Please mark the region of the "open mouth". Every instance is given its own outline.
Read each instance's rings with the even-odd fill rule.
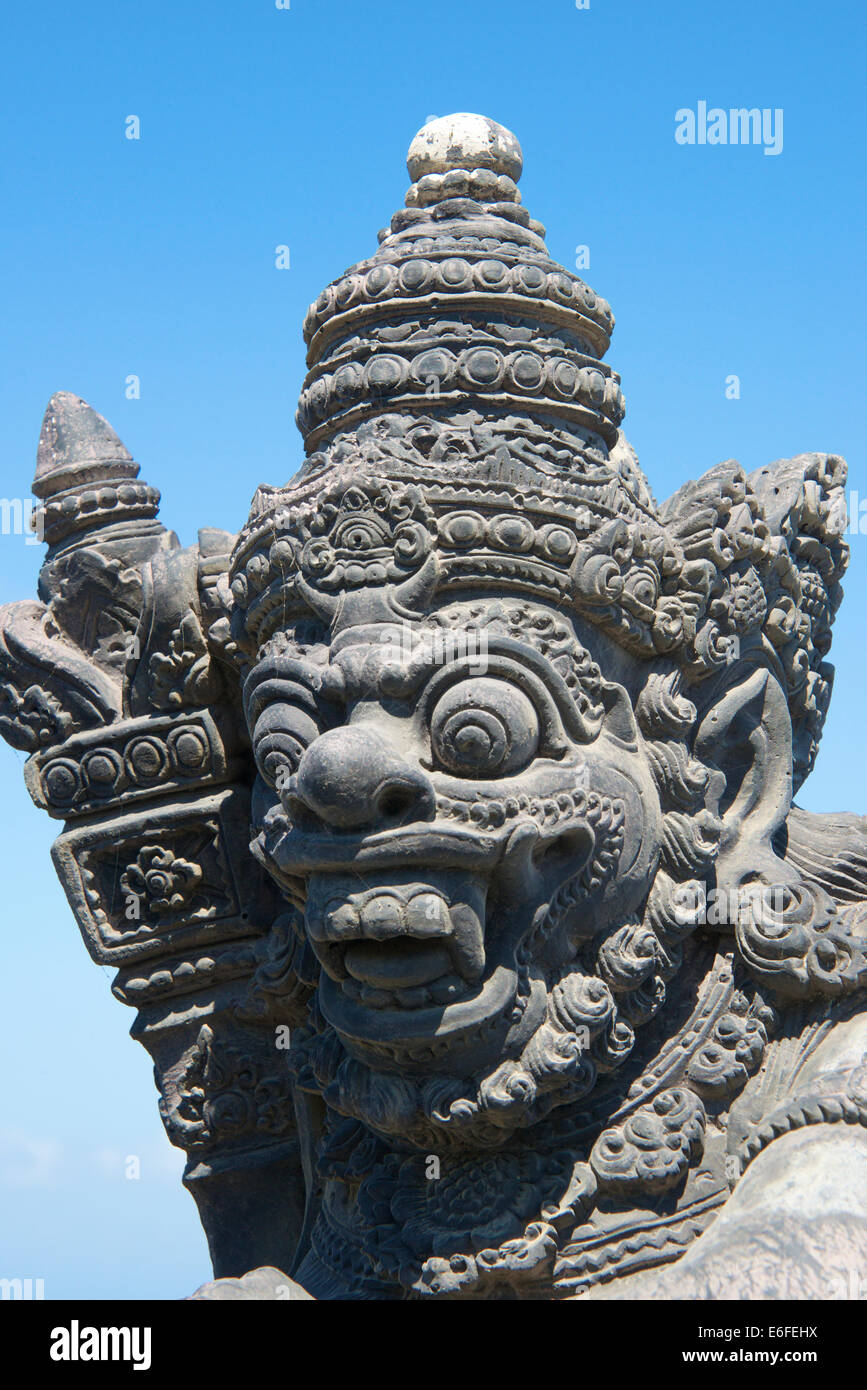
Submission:
[[[544,824],[526,818],[482,833],[476,827],[428,822],[377,830],[361,837],[357,832],[319,831],[293,824],[282,808],[273,808],[253,849],[305,914],[306,933],[321,964],[320,1003],[324,1015],[356,1055],[386,1059],[393,1066],[433,1060],[443,1051],[456,1047],[468,1056],[529,1023],[534,1010],[526,954],[531,918],[526,905],[548,899],[566,872],[575,875],[591,856],[596,838],[586,819],[568,810]]]
[[[340,985],[347,998],[375,1010],[416,1009],[452,1003],[474,990],[484,974],[486,961],[485,930],[487,883],[479,874],[442,871],[434,882],[420,881],[411,868],[378,875],[375,885],[369,885],[361,875],[318,873],[309,876],[305,923],[311,943],[329,977]]]
[[[487,875],[448,869],[420,878],[417,871],[405,868],[376,874],[375,886],[358,875],[323,873],[310,875],[305,919],[308,935],[324,969],[319,994],[321,1010],[354,1055],[372,1064],[398,1070],[434,1064],[440,1056],[459,1054],[470,1067],[520,1019],[527,1001],[519,996],[523,979],[517,954],[522,932],[490,908]]]

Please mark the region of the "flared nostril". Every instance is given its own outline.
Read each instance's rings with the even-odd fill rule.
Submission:
[[[419,819],[430,819],[436,806],[433,789],[424,773],[404,760],[392,746],[371,730],[347,727],[322,734],[305,751],[293,780],[290,795],[283,804],[299,825],[312,817],[320,824],[343,829],[402,824]]]
[[[403,817],[410,808],[413,801],[412,795],[403,788],[398,788],[387,791],[378,798],[377,806],[380,813],[384,818],[393,820]]]
[[[427,795],[427,789],[419,778],[418,784],[401,781],[387,783],[379,789],[374,799],[375,805],[380,818],[385,821],[403,823],[416,819],[425,819],[434,799]]]
[[[321,823],[319,817],[297,791],[293,789],[286,793],[280,793],[280,798],[284,808],[294,825],[303,829],[313,829]]]

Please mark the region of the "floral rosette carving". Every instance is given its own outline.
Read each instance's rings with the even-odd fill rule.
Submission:
[[[817,885],[801,882],[773,886],[750,896],[750,912],[742,914],[736,928],[738,946],[753,975],[784,995],[803,999],[815,994],[833,996],[850,993],[867,982],[867,957],[865,953],[864,907],[841,913],[829,894]]]
[[[157,846],[145,846],[140,850],[136,860],[121,874],[120,887],[122,894],[137,896],[151,912],[160,915],[179,910],[187,904],[202,881],[202,871],[199,866]]]
[[[603,1131],[590,1154],[590,1165],[602,1188],[617,1194],[628,1194],[639,1188],[648,1192],[660,1192],[674,1186],[703,1150],[705,1114],[701,1100],[688,1089],[674,1088],[662,1092],[619,1124]]]

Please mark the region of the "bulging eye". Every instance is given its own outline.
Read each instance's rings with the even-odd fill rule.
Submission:
[[[261,775],[274,788],[283,777],[293,774],[306,748],[321,733],[317,723],[309,714],[295,706],[279,703],[266,708],[256,722],[252,736],[254,756]]]
[[[534,705],[522,691],[503,680],[481,678],[463,681],[451,687],[437,703],[432,714],[430,728],[432,750],[437,761],[443,768],[457,776],[485,778],[504,776],[522,769],[537,752],[540,736],[539,719]]]

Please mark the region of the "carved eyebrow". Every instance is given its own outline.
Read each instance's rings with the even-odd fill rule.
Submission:
[[[333,667],[319,664],[283,654],[269,654],[255,666],[244,681],[242,695],[244,712],[249,726],[253,725],[266,706],[277,701],[299,704],[316,713],[322,700],[333,700],[337,698],[340,673]]]
[[[555,741],[566,732],[577,742],[592,743],[601,729],[605,714],[604,705],[599,701],[598,712],[591,709],[581,710],[572,691],[547,659],[532,646],[519,640],[503,636],[492,636],[485,655],[494,659],[483,674],[522,685],[551,726],[550,735]],[[436,695],[439,686],[450,684],[472,674],[472,657],[463,657],[457,661],[440,666],[424,692],[420,706],[425,709]]]
[[[459,639],[469,631],[476,635],[475,630],[435,630],[421,634],[421,639],[408,655],[404,655],[399,643],[383,644],[382,653],[385,658],[380,677],[380,684],[384,682],[392,687],[383,693],[409,695],[415,693],[434,671],[453,664],[475,662],[489,650],[486,635],[480,634],[482,639],[473,651],[468,650],[468,643]],[[386,655],[391,649],[398,653],[396,660],[389,661]],[[454,654],[444,659],[442,652],[454,647]]]

